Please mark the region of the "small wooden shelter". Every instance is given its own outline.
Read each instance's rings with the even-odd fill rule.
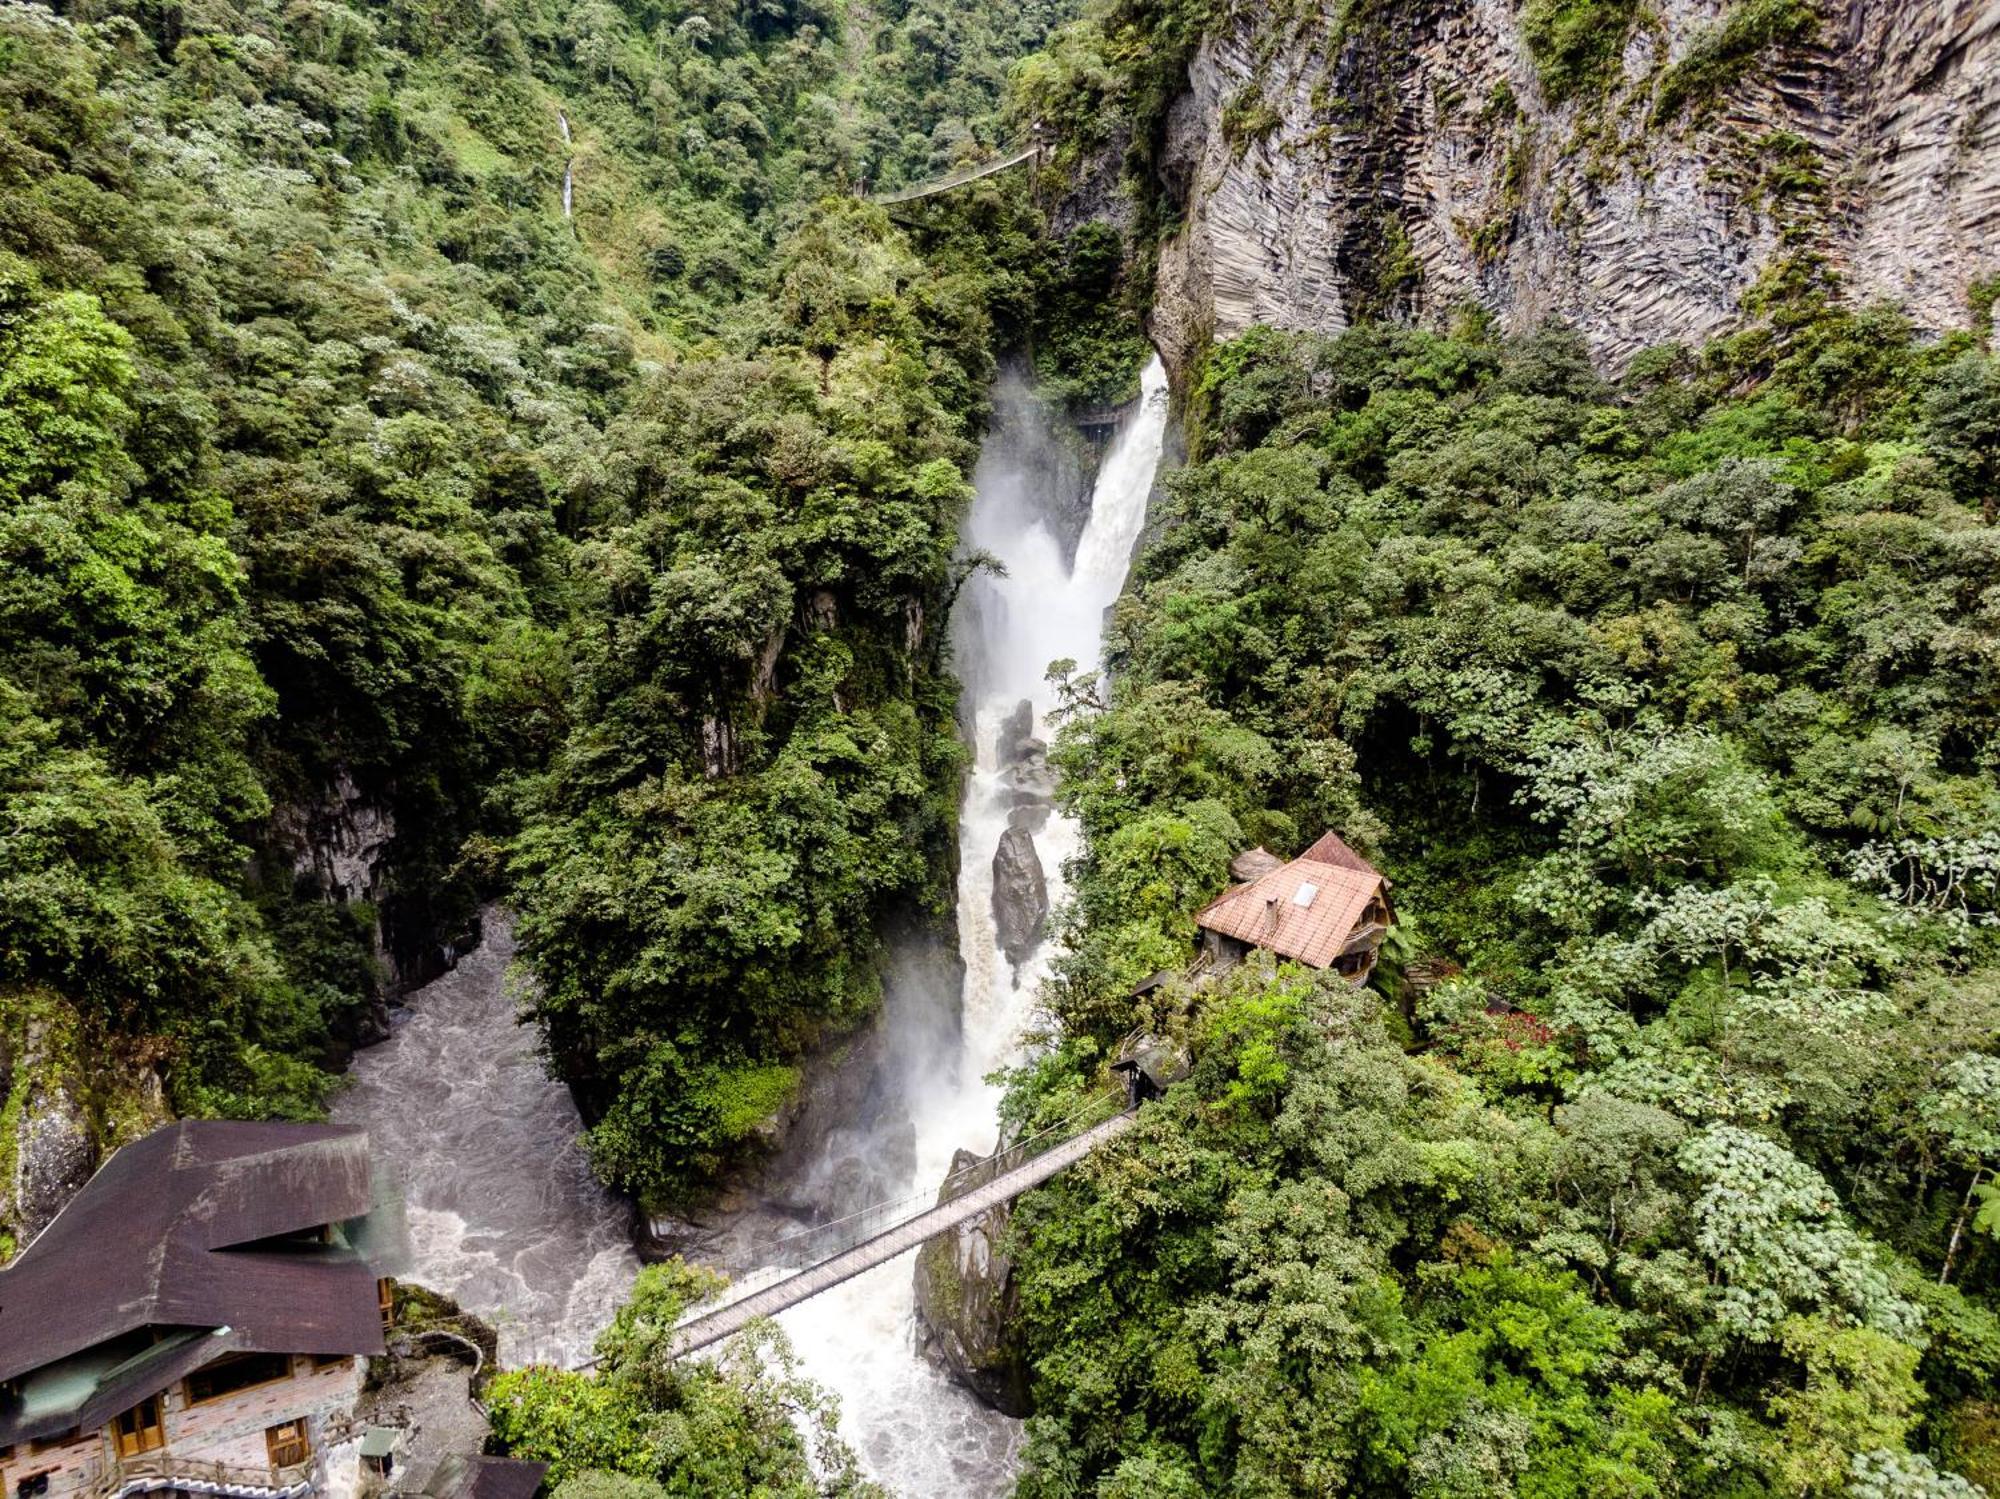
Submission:
[[[1234,966],[1255,949],[1319,969],[1334,969],[1358,986],[1368,981],[1393,916],[1386,879],[1334,832],[1328,832],[1298,857],[1285,863],[1257,848],[1231,862],[1238,881],[1196,915],[1206,966],[1218,974]]]

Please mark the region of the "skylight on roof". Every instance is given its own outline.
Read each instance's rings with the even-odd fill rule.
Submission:
[[[1294,904],[1301,908],[1310,907],[1318,892],[1318,886],[1312,883],[1307,882],[1300,885],[1293,898]]]

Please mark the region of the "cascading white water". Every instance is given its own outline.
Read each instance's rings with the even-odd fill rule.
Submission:
[[[384,1270],[453,1296],[464,1309],[496,1324],[503,1363],[574,1362],[584,1357],[638,1274],[629,1206],[595,1181],[580,1141],[582,1124],[567,1089],[546,1076],[534,1028],[519,1025],[504,979],[514,948],[509,914],[491,907],[483,915],[484,940],[451,971],[420,991],[388,1040],[359,1054],[332,1111],[334,1122],[367,1129],[389,1221],[370,1253]]]
[[[503,978],[514,950],[508,914],[490,908],[481,945],[419,994],[389,1040],[359,1054],[333,1118],[368,1130],[404,1222],[406,1245],[384,1267],[448,1294],[500,1326],[505,1363],[583,1359],[637,1274],[628,1207],[592,1179],[572,1098],[543,1071],[533,1030],[519,1025]],[[997,759],[1001,724],[1024,698],[1033,704],[1036,734],[1048,738],[1047,664],[1066,657],[1086,668],[1099,656],[1103,615],[1122,587],[1164,443],[1166,376],[1156,357],[1142,374],[1140,403],[1104,458],[1072,566],[1036,470],[996,443],[982,456],[965,544],[1000,557],[1009,573],[969,585],[954,622],[977,756],[962,806],[958,923],[965,968],[957,1056],[939,1058],[930,1043],[912,1045],[903,1086],[916,1137],[915,1167],[896,1190],[928,1190],[945,1177],[956,1148],[993,1149],[998,1095],[985,1077],[1017,1056],[1047,955],[1035,951],[1016,973],[999,946],[992,903],[994,851],[1019,796]],[[984,1499],[1010,1488],[1019,1432],[917,1354],[911,1257],[903,1256],[782,1316],[807,1372],[842,1398],[842,1428],[872,1473],[907,1499]],[[1034,836],[1051,903],[1062,898],[1061,862],[1076,849],[1071,822],[1052,814]]]
[[[573,156],[566,155],[562,187],[562,203],[564,218],[573,217]],[[565,111],[557,110],[561,137],[567,149],[572,143],[572,130]]]
[[[966,544],[1001,558],[1008,576],[979,579],[968,589],[954,620],[978,757],[961,806],[958,924],[964,967],[961,1056],[923,1069],[907,1081],[918,1143],[913,1189],[942,1181],[958,1147],[990,1152],[997,1143],[997,1092],[987,1074],[1017,1058],[1047,954],[1038,950],[1016,972],[999,946],[992,903],[994,853],[1018,798],[997,757],[1001,725],[1024,699],[1033,704],[1036,734],[1047,740],[1052,693],[1044,677],[1051,662],[1068,657],[1087,670],[1098,658],[1104,614],[1123,586],[1163,447],[1167,413],[1166,372],[1156,356],[1142,374],[1140,403],[1104,457],[1072,566],[1051,514],[1051,497],[1039,492],[1028,470],[988,449],[975,476],[976,497],[966,528]],[[807,1371],[842,1399],[842,1430],[874,1476],[908,1499],[980,1499],[1009,1490],[1019,1436],[1018,1423],[991,1412],[916,1352],[911,1256],[890,1262],[780,1316]],[[1076,850],[1073,822],[1052,814],[1034,836],[1052,904],[1062,898],[1061,862]]]

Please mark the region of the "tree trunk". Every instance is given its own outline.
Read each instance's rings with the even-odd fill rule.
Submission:
[[[1962,1240],[1966,1223],[1970,1215],[1974,1195],[1984,1174],[1984,1168],[1975,1168],[1959,1212],[1955,1220],[1938,1282],[1941,1287],[1947,1284]]]

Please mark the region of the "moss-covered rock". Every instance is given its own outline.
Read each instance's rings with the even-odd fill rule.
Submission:
[[[916,1310],[923,1353],[988,1404],[1006,1414],[1020,1418],[1030,1413],[1028,1369],[1013,1328],[1017,1297],[1010,1259],[999,1250],[1009,1222],[1010,1207],[1004,1203],[927,1242],[918,1252],[915,1274]],[[956,1153],[940,1201],[950,1201],[991,1177],[993,1160],[962,1149]]]

